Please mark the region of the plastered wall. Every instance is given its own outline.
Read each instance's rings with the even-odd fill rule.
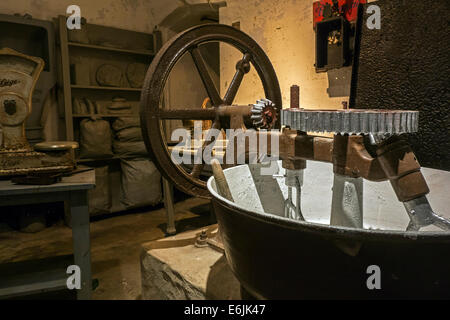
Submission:
[[[284,107],[289,106],[289,89],[292,84],[297,84],[301,87],[300,102],[302,107],[309,108],[337,109],[342,108],[341,101],[348,101],[348,97],[329,98],[327,93],[328,81],[326,73],[316,73],[314,68],[315,56],[315,34],[313,28],[312,0],[227,0],[227,6],[219,9],[220,22],[229,25],[235,22],[240,21],[240,29],[256,40],[266,53],[271,61],[277,74],[282,93]],[[221,92],[224,93],[235,71],[235,63],[241,56],[232,51],[229,47],[221,46]],[[236,99],[237,103],[251,103],[260,97],[262,91],[258,86],[259,81],[255,72],[247,75],[250,79],[244,81]]]
[[[0,3],[0,12],[6,14],[21,13],[19,14],[30,13],[35,19],[50,20],[59,15],[65,15],[66,9],[69,5],[77,5],[80,7],[82,16],[87,18],[88,22],[108,26],[143,32],[151,32],[156,24],[160,21],[178,6],[177,0],[75,0],[2,0]]]

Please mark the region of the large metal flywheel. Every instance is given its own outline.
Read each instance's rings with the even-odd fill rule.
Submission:
[[[184,192],[194,196],[210,198],[205,180],[200,176],[205,164],[195,164],[190,171],[183,166],[172,161],[167,140],[163,127],[163,121],[169,119],[192,120],[212,120],[212,127],[218,129],[227,129],[229,122],[225,117],[219,117],[217,111],[223,107],[232,105],[245,74],[254,67],[261,81],[266,98],[273,102],[276,113],[281,109],[282,101],[278,80],[273,67],[267,56],[258,44],[246,34],[230,26],[219,24],[207,24],[191,28],[179,34],[167,42],[160,50],[153,60],[147,72],[141,96],[140,116],[144,141],[152,159],[163,176]],[[185,54],[189,54],[192,58],[211,103],[212,107],[203,109],[186,109],[182,110],[172,109],[161,102],[165,85],[174,66]],[[242,54],[242,59],[236,62],[236,72],[223,97],[219,93],[209,73],[203,56],[200,47],[211,42],[224,42],[239,50]],[[273,126],[279,128],[279,118],[275,114]]]

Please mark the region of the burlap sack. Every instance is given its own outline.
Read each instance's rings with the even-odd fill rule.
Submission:
[[[125,142],[114,140],[113,145],[114,154],[117,156],[122,157],[142,157],[148,155],[146,147],[144,142],[142,141],[131,141]]]
[[[99,158],[112,157],[113,155],[111,145],[112,139],[110,126],[108,121],[103,120],[99,119],[83,119],[80,124],[80,158]]]
[[[124,129],[134,127],[140,127],[140,118],[138,117],[121,117],[119,118],[118,118],[113,122],[112,127],[114,131],[118,131]]]
[[[124,129],[117,131],[115,135],[117,140],[121,141],[122,142],[128,142],[143,141],[142,132],[141,133],[141,128],[137,127],[132,127]]]
[[[88,201],[89,211],[90,215],[93,216],[101,214],[110,213],[111,205],[111,192],[109,180],[109,167],[107,166],[95,167],[95,188],[88,191],[88,195],[89,203]]]
[[[144,159],[127,160],[121,159],[121,185],[120,202],[127,208],[131,208],[150,205],[155,205],[161,201],[161,182],[160,184],[161,175],[154,165],[150,160]]]

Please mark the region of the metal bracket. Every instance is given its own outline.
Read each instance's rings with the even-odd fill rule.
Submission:
[[[444,230],[450,230],[450,221],[434,213],[425,195],[420,197],[409,201],[403,202],[409,216],[410,220],[406,230],[409,231],[417,231],[422,228],[430,225],[434,225]]]

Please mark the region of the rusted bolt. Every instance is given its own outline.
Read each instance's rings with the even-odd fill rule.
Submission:
[[[207,242],[208,236],[205,230],[202,230],[200,234],[197,238],[195,244],[196,247],[204,247],[208,246]]]
[[[251,68],[249,60],[250,60],[250,56],[249,54],[245,54],[243,59],[238,61],[236,64],[236,70],[240,70],[244,73],[248,73],[249,72]]]

